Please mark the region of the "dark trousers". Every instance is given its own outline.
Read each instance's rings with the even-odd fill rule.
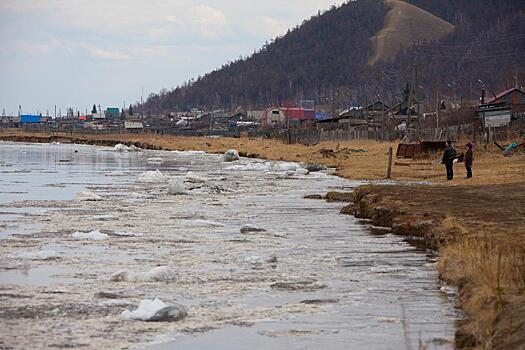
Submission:
[[[467,167],[466,165],[467,177],[468,178],[472,178],[472,167]]]
[[[447,179],[450,180],[452,180],[454,175],[453,170],[453,161],[446,161],[445,163],[447,175]]]

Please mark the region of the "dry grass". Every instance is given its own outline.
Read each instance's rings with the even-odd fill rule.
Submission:
[[[457,242],[446,247],[441,252],[443,257],[439,268],[443,278],[462,287],[461,292],[462,305],[465,312],[469,317],[469,322],[466,326],[466,330],[473,335],[482,348],[494,348],[497,343],[500,347],[515,336],[513,329],[506,327],[504,321],[506,310],[510,308],[519,307],[523,302],[522,296],[525,292],[525,244],[522,239],[518,240],[513,240],[509,238],[475,234],[461,239]],[[512,345],[504,345],[503,348],[512,349]],[[522,313],[519,317],[524,318]]]
[[[455,26],[428,12],[408,3],[398,0],[387,0],[387,5],[391,8],[386,19],[386,25],[378,34],[371,39],[375,46],[375,53],[369,61],[371,65],[382,59],[388,59],[394,57],[400,48],[409,46],[418,41],[436,41],[454,30]]]

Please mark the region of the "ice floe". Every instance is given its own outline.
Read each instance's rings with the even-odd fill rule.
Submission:
[[[97,231],[85,232],[80,232],[78,231],[72,234],[72,238],[79,240],[106,240],[109,236],[106,234],[99,232],[101,231],[95,230]]]
[[[102,201],[105,199],[104,198],[92,192],[88,191],[84,191],[76,194],[76,198],[74,198],[78,201]]]
[[[121,237],[142,237],[145,235],[142,233],[126,232],[116,231],[118,232],[114,232],[113,235]]]
[[[121,270],[111,275],[110,280],[114,282],[132,282],[136,281],[155,282],[168,282],[174,280],[178,277],[175,271],[171,270],[166,266],[159,266],[145,273]]]
[[[179,304],[167,305],[159,299],[146,299],[141,301],[137,309],[132,311],[126,310],[122,312],[121,317],[128,320],[137,320],[153,322],[173,322],[183,320],[188,314],[188,309],[184,306]]]
[[[153,158],[149,158],[147,159],[147,163],[154,164],[161,164],[163,163],[163,159],[159,157],[155,157]]]
[[[123,152],[135,152],[140,151],[140,148],[137,147],[133,145],[129,146],[119,143],[120,144],[115,145],[113,149],[116,151]]]
[[[167,193],[170,195],[182,195],[186,194],[188,189],[184,183],[183,179],[177,178],[170,182],[167,189]]]
[[[156,171],[148,171],[141,174],[138,179],[137,182],[142,183],[164,183],[168,181],[169,177],[165,175],[159,170],[154,170]]]
[[[96,215],[92,217],[91,216],[91,220],[100,221],[114,221],[119,220],[119,218],[113,215]]]
[[[52,260],[60,258],[60,256],[56,251],[52,250],[41,250],[43,251],[29,252],[23,252],[15,255],[11,255],[11,257],[20,259],[29,260]]]
[[[239,160],[240,158],[238,151],[231,149],[233,150],[229,150],[224,154],[223,158],[225,162],[231,162]]]
[[[152,300],[150,299],[145,299],[141,301],[137,309],[132,311],[128,310],[123,311],[121,315],[123,319],[134,320],[141,320],[145,321],[154,316],[156,312],[164,308],[168,305],[161,301],[161,300],[157,298]]]

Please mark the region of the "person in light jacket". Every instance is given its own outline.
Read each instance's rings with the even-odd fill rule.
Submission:
[[[472,152],[473,145],[469,142],[466,146],[466,151],[464,159],[465,166],[467,173],[466,179],[467,178],[472,178],[472,167],[474,158],[473,155],[473,150]]]
[[[451,140],[447,140],[447,146],[444,151],[443,155],[442,162],[445,165],[447,174],[447,180],[453,180],[453,166],[454,160],[456,157],[456,151],[452,146],[452,142]]]

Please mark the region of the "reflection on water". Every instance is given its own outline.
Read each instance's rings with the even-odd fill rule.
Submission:
[[[302,199],[304,195],[353,188],[357,183],[317,173],[308,175],[271,162],[244,159],[235,163],[224,163],[220,156],[173,152],[116,152],[106,149],[74,145],[23,145],[2,143],[0,147],[1,192],[0,209],[10,227],[0,225],[0,237],[4,237],[0,260],[6,269],[0,272],[0,284],[17,289],[16,285],[58,287],[68,292],[51,301],[74,303],[90,301],[98,291],[113,291],[122,294],[126,302],[136,303],[145,298],[160,298],[166,302],[181,302],[190,306],[190,317],[182,322],[157,329],[119,319],[117,309],[113,319],[92,317],[87,323],[68,313],[47,322],[66,322],[72,324],[92,339],[88,347],[124,348],[142,341],[138,348],[155,349],[246,349],[284,348],[289,349],[347,348],[389,349],[405,348],[407,342],[416,349],[420,340],[430,348],[452,348],[447,341],[453,338],[455,313],[451,301],[440,292],[434,265],[423,252],[383,228],[371,227],[368,222],[339,214],[340,204]],[[110,282],[109,275],[120,270],[143,272],[160,265],[168,266],[178,274],[173,283]],[[174,196],[167,193],[167,182],[137,183],[141,172],[157,169],[170,178],[183,176],[187,194]],[[88,232],[96,230],[108,235],[103,241],[76,240],[71,237],[75,231]],[[72,200],[78,191],[92,190],[105,199],[100,202],[80,202]],[[57,329],[49,328],[49,337],[63,340],[63,346],[74,344]],[[54,294],[43,296],[35,289],[33,303],[48,303]],[[39,260],[42,251],[55,251],[61,258],[53,260]],[[119,328],[109,334],[99,331],[110,322],[117,322]],[[246,224],[263,230],[240,232]],[[16,257],[28,252],[35,258],[22,260]],[[313,288],[276,288],[275,286],[317,286]],[[149,343],[160,335],[169,341]],[[33,337],[29,324],[25,337]]]

